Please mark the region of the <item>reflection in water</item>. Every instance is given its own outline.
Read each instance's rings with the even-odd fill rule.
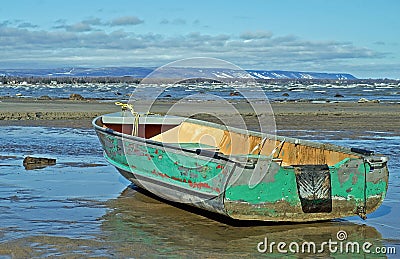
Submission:
[[[381,246],[381,234],[373,227],[355,224],[345,221],[335,221],[301,224],[274,224],[262,222],[242,222],[230,220],[220,215],[204,212],[191,207],[182,205],[172,206],[146,192],[131,186],[124,190],[118,199],[108,201],[107,205],[111,210],[103,217],[102,230],[102,238],[112,243],[117,255],[121,256],[134,255],[132,256],[166,255],[189,256],[209,256],[215,255],[229,257],[261,255],[257,250],[257,244],[264,241],[267,236],[268,242],[285,242],[289,245],[292,241],[301,244],[305,242],[314,242],[319,250],[321,242],[338,241],[336,234],[341,230],[346,232],[348,236],[346,240],[359,243],[370,242],[376,246]],[[318,255],[325,256],[330,255],[327,247],[324,252]],[[278,253],[276,245],[273,252]]]

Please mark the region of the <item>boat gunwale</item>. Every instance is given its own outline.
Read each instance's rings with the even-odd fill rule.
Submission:
[[[329,143],[322,143],[296,138],[290,137],[286,137],[278,135],[273,134],[263,133],[251,130],[246,130],[229,126],[226,126],[211,122],[191,118],[187,118],[183,121],[186,122],[201,125],[228,131],[249,136],[254,136],[262,138],[268,138],[272,140],[285,141],[296,145],[300,145],[331,151],[344,153],[350,155],[356,156],[359,158],[369,158],[374,157],[385,158],[388,162],[388,157],[383,155],[374,153],[367,155],[351,151],[351,148]],[[104,128],[96,124],[97,121],[99,121],[104,125],[101,119],[103,115],[100,115],[92,120],[92,125],[98,130],[105,132],[109,134],[118,135],[130,139],[155,145],[170,148],[172,149],[186,151],[191,153],[195,153],[196,151],[175,146],[170,143],[166,143],[127,134],[116,131],[109,128]],[[229,157],[243,157],[243,155],[251,155],[249,154],[243,154],[239,156],[235,155],[227,155],[219,153],[218,156],[225,160],[230,160]]]

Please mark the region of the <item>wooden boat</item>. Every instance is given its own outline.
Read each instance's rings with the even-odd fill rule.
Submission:
[[[367,214],[377,210],[385,197],[388,185],[387,157],[362,149],[342,147],[336,145],[317,143],[300,139],[271,135],[229,127],[209,122],[174,116],[132,113],[127,110],[115,113],[103,115],[94,119],[93,124],[104,150],[104,157],[118,169],[121,174],[138,186],[145,189],[162,198],[187,204],[240,220],[282,221],[293,222],[318,221],[357,215],[365,219]]]

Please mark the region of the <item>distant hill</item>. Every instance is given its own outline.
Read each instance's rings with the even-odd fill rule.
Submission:
[[[170,69],[163,76],[166,78],[171,78],[184,77],[188,78],[192,76],[198,77],[203,76],[212,75],[218,78],[249,78],[249,75],[256,79],[335,79],[344,80],[348,79],[352,80],[357,78],[350,74],[346,73],[331,73],[309,72],[288,71],[272,70],[274,71],[256,70],[246,70],[247,73],[238,70],[214,68],[200,69],[196,68],[194,69],[175,69],[177,70]],[[0,76],[23,77],[122,77],[127,76],[135,78],[144,78],[152,72],[153,72],[155,68],[138,67],[115,67],[93,68],[81,68],[76,68],[37,69],[0,69]]]
[[[345,80],[347,79],[352,80],[357,79],[356,77],[350,74],[346,73],[331,73],[311,72],[307,72],[285,71],[267,71],[251,70],[247,70],[247,72],[251,74],[254,77],[260,79],[336,79]]]

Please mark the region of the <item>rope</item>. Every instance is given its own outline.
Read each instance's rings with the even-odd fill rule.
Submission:
[[[115,105],[121,106],[121,110],[124,111],[128,110],[129,109],[131,113],[134,117],[134,122],[131,135],[134,136],[138,136],[139,130],[139,117],[140,117],[139,113],[135,112],[134,109],[133,105],[127,103],[115,102]]]
[[[132,113],[134,113],[134,109],[133,105],[127,103],[115,102],[115,105],[121,106],[122,111],[125,111],[129,109]]]

